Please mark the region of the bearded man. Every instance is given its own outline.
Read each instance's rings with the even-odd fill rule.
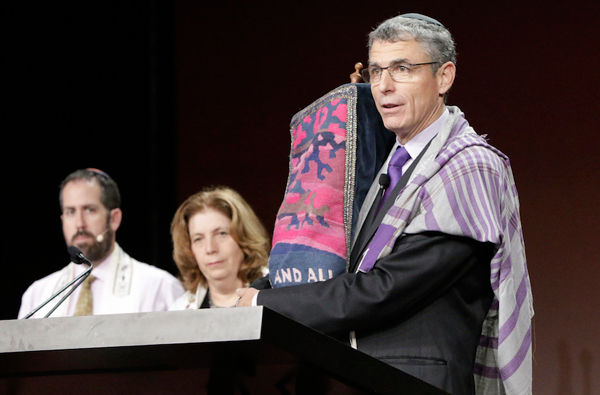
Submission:
[[[122,215],[120,193],[116,182],[107,174],[97,169],[79,169],[66,177],[60,185],[59,200],[62,214],[61,218],[64,238],[67,246],[75,246],[92,262],[94,267],[88,279],[79,287],[52,313],[53,317],[63,316],[165,311],[171,302],[184,293],[181,283],[168,272],[151,265],[137,261],[124,252],[116,241],[116,232],[121,223]],[[23,295],[18,317],[22,318],[87,269],[81,265],[71,263],[62,269],[34,282]],[[56,303],[50,303],[34,314],[33,318],[44,317]]]

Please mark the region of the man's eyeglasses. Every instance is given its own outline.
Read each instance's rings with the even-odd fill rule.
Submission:
[[[380,82],[384,70],[387,70],[391,78],[396,82],[402,82],[410,80],[414,71],[413,69],[419,66],[441,63],[437,61],[432,62],[418,63],[415,64],[407,63],[396,63],[386,67],[371,66],[366,69],[361,70],[361,75],[364,81],[368,83],[375,84]]]

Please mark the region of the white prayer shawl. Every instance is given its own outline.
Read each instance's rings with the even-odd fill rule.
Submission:
[[[532,390],[531,320],[533,316],[532,294],[526,264],[524,244],[520,220],[518,197],[508,157],[490,145],[469,126],[462,113],[457,107],[448,107],[450,115],[416,167],[407,184],[398,195],[394,204],[386,214],[378,230],[388,234],[390,238],[377,258],[387,255],[391,252],[397,238],[404,234],[415,234],[427,231],[438,231],[453,235],[466,236],[482,242],[493,242],[498,248],[491,262],[491,286],[495,296],[483,324],[480,344],[477,351],[474,372],[477,394],[529,394]]]
[[[167,310],[168,305],[183,293],[183,288],[178,280],[165,271],[144,263],[137,261],[124,252],[116,242],[115,247],[108,260],[101,265],[107,265],[106,285],[101,291],[100,297],[106,301],[104,308],[97,310],[94,306],[94,314],[130,313],[134,312]],[[61,289],[83,271],[83,267],[77,267],[73,262],[62,269],[33,284],[24,295],[24,301],[38,304],[46,300]],[[69,306],[76,302],[74,293],[52,313],[52,317],[70,316]],[[45,316],[63,296],[68,290],[64,292],[37,312],[32,318],[40,318]],[[23,310],[24,306],[22,305],[19,317],[28,312]]]
[[[192,310],[199,309],[206,295],[207,290],[204,286],[198,285],[195,293],[188,290],[171,304],[168,309],[169,311],[188,310]]]

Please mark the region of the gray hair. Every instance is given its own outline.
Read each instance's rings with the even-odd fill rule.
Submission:
[[[442,24],[431,18],[417,14],[405,14],[388,19],[385,21],[369,34],[368,49],[370,50],[375,41],[393,42],[410,40],[413,39],[418,42],[423,44],[424,49],[431,59],[440,63],[432,65],[433,71],[437,71],[441,65],[449,61],[456,64],[456,51],[454,41],[450,33]]]

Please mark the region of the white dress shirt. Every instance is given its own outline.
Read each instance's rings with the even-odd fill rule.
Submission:
[[[178,280],[168,272],[151,265],[137,261],[125,253],[116,243],[113,252],[100,264],[94,266],[92,273],[96,278],[91,287],[93,298],[93,315],[106,314],[165,311],[174,300],[184,293],[184,289]],[[37,307],[70,281],[87,269],[86,265],[76,265],[71,263],[64,268],[36,281],[27,289],[23,295],[18,317],[22,318]],[[80,286],[52,313],[51,317],[73,316],[80,291]],[[68,289],[35,314],[32,318],[42,318],[57,303],[68,290]]]

